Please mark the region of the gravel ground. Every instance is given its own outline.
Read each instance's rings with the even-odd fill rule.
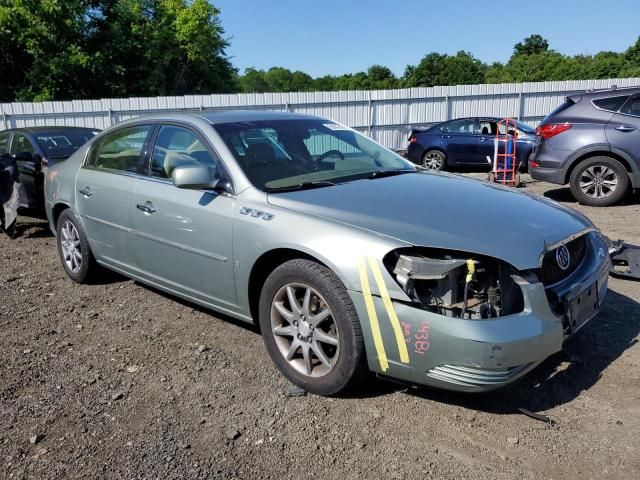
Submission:
[[[23,216],[19,220],[20,237],[13,240],[0,236],[0,478],[315,478],[344,479],[353,478],[538,479],[640,478],[640,349],[637,343],[640,326],[640,283],[612,279],[602,312],[565,346],[518,384],[493,394],[470,396],[373,380],[355,397],[334,399],[311,396],[290,396],[289,387],[270,362],[256,330],[115,275],[106,275],[100,285],[77,285],[66,278],[57,258],[54,241],[43,220]],[[585,212],[609,237],[640,243],[640,200],[637,195],[624,205],[602,210],[575,205],[566,189],[531,181],[525,190],[546,195]],[[519,407],[554,416],[559,422],[556,429],[520,414]]]

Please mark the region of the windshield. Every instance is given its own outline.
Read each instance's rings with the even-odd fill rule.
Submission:
[[[415,167],[398,155],[351,129],[323,119],[272,120],[216,124],[216,129],[253,185],[265,191],[272,191],[308,184],[326,186],[346,181],[369,177],[373,172],[390,171],[414,171]]]
[[[51,159],[62,158],[66,158],[73,154],[77,149],[97,134],[98,130],[82,129],[43,131],[38,131],[36,135],[36,140],[46,157]]]

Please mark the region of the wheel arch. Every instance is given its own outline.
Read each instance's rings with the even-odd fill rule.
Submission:
[[[53,206],[51,214],[52,226],[54,230],[54,232],[57,227],[57,223],[59,218],[63,211],[67,210],[68,209],[72,207],[68,204],[63,202],[58,202]]]
[[[253,264],[249,277],[248,284],[249,310],[255,324],[259,327],[258,317],[260,296],[264,283],[271,272],[280,265],[288,261],[296,259],[305,259],[313,261],[330,269],[336,273],[333,269],[320,259],[304,251],[291,248],[276,248],[263,253]]]
[[[580,163],[591,158],[601,156],[613,159],[621,163],[629,175],[633,185],[634,181],[634,171],[629,160],[617,152],[609,150],[597,149],[580,154],[573,160],[565,173],[564,180],[564,184],[568,183],[572,173]]]

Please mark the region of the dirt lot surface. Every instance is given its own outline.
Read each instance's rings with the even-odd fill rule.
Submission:
[[[356,397],[332,399],[313,396],[287,396],[288,387],[267,356],[256,330],[115,275],[106,275],[100,285],[82,286],[68,280],[59,264],[54,241],[42,220],[22,216],[19,220],[20,237],[12,241],[0,234],[0,478],[305,478],[586,479],[640,479],[640,284],[613,279],[602,312],[565,346],[565,350],[548,359],[520,383],[497,393],[473,396],[402,386],[373,379]],[[585,212],[609,237],[640,243],[640,198],[636,196],[624,205],[606,209],[585,208],[573,203],[567,189],[533,182],[525,190],[549,196]],[[554,416],[559,422],[555,429],[521,414],[518,407]]]

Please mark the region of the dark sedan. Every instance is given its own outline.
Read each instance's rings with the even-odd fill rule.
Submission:
[[[21,207],[40,209],[44,208],[44,198],[43,193],[44,175],[46,168],[69,157],[81,146],[97,134],[98,130],[94,129],[75,127],[31,127],[0,131],[0,154],[9,153],[15,158],[18,166],[20,183],[24,186],[26,197],[21,203]]]
[[[457,119],[441,123],[424,130],[414,129],[409,138],[408,159],[417,165],[434,170],[453,170],[460,167],[489,166],[488,158],[493,159],[494,149],[494,141],[501,118],[495,117],[472,117]],[[516,122],[517,128],[517,140],[516,153],[521,170],[526,170],[528,158],[535,142],[535,130],[522,122]]]

